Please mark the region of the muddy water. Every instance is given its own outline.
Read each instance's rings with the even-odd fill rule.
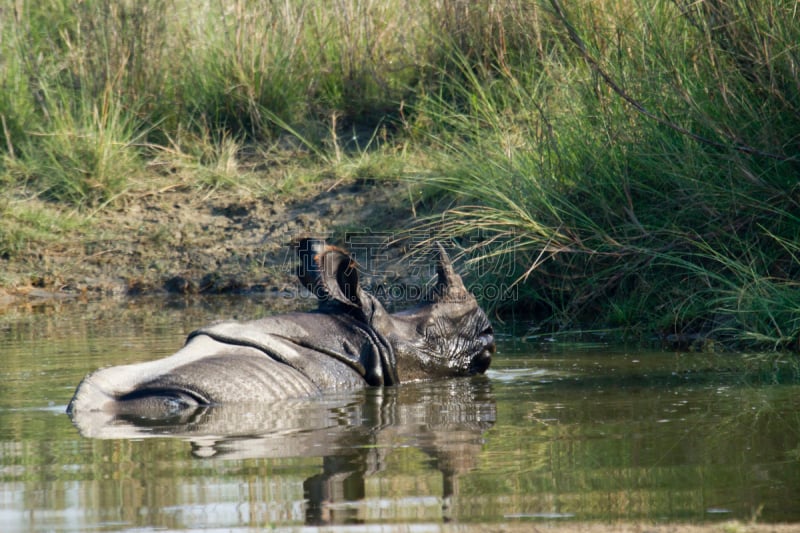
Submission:
[[[800,387],[796,361],[745,354],[708,355],[559,344],[505,336],[488,377],[409,385],[272,405],[245,405],[210,408],[167,424],[132,421],[76,427],[63,410],[83,374],[100,366],[160,357],[174,351],[193,328],[221,318],[255,318],[269,313],[264,302],[252,298],[193,301],[142,301],[50,305],[22,311],[4,311],[0,319],[0,519],[3,531],[68,531],[146,529],[254,529],[315,524],[390,523],[410,524],[529,522],[533,524],[628,520],[702,522],[736,519],[769,522],[800,521]]]

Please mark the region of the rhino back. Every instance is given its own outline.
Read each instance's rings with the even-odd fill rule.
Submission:
[[[191,357],[189,361],[139,386],[136,393],[162,390],[189,391],[204,403],[224,403],[248,401],[265,401],[308,396],[324,391],[351,389],[364,386],[365,382],[357,364],[328,350],[313,349],[284,336],[271,332],[260,322],[246,323],[229,322],[202,329],[192,334],[183,352],[199,351],[208,354],[200,357]],[[209,354],[209,342],[215,347]]]
[[[313,326],[325,325],[315,341],[314,328],[283,317],[277,320],[265,319],[249,322],[224,322],[192,333],[184,347],[171,356],[153,361],[101,369],[87,376],[79,386],[68,408],[70,412],[85,410],[140,410],[149,412],[174,411],[192,404],[267,401],[313,395],[323,390],[341,390],[365,386],[364,373],[356,356],[357,348],[343,348],[347,340],[331,333],[335,328],[321,315]]]
[[[314,395],[327,388],[326,384],[316,383],[303,373],[283,363],[276,361],[255,349],[238,347],[228,353],[209,356],[178,367],[138,386],[134,392],[121,396],[120,400],[136,398],[149,394],[156,395],[162,393],[183,392],[196,399],[200,403],[223,403],[253,401],[265,401]],[[342,383],[351,385],[348,373],[345,368]]]

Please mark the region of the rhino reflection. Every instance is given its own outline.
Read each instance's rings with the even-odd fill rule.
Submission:
[[[388,458],[397,447],[414,447],[430,458],[430,464],[442,477],[442,512],[447,514],[450,497],[458,493],[458,476],[474,468],[482,450],[484,432],[494,424],[496,416],[495,403],[488,378],[478,376],[443,381],[414,383],[388,388],[369,388],[346,394],[327,395],[314,399],[281,401],[270,404],[231,404],[201,407],[169,419],[93,411],[77,413],[73,420],[84,436],[118,439],[128,438],[173,437],[190,441],[192,455],[199,458],[213,457],[231,459],[295,457],[322,457],[321,471],[304,481],[307,523],[342,523],[360,519],[359,501],[366,497],[369,478],[385,470]]]

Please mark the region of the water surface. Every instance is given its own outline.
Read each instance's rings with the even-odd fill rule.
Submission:
[[[198,300],[136,300],[85,304],[76,302],[3,312],[0,319],[0,520],[4,531],[60,531],[211,528],[238,529],[330,524],[410,523],[414,524],[646,520],[703,522],[730,519],[800,522],[800,392],[796,360],[748,354],[700,354],[526,341],[512,335],[501,338],[498,355],[486,377],[420,383],[276,404],[212,407],[169,422],[122,421],[93,435],[75,425],[63,411],[77,383],[88,372],[102,366],[150,359],[174,353],[191,330],[222,318],[257,318],[271,313],[264,298],[221,298]]]

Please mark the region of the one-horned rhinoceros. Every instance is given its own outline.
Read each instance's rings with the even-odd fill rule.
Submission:
[[[353,389],[366,386],[393,385],[408,381],[438,377],[472,375],[487,371],[495,346],[491,324],[454,269],[442,245],[437,245],[437,282],[424,303],[409,310],[390,314],[375,297],[365,292],[359,284],[356,262],[343,250],[316,239],[302,239],[299,244],[298,280],[320,300],[317,311],[284,314],[246,322],[222,322],[192,332],[179,352],[160,360],[100,369],[82,380],[67,408],[70,413],[95,410],[165,417],[195,406],[246,401],[270,401],[311,396],[321,392]]]

